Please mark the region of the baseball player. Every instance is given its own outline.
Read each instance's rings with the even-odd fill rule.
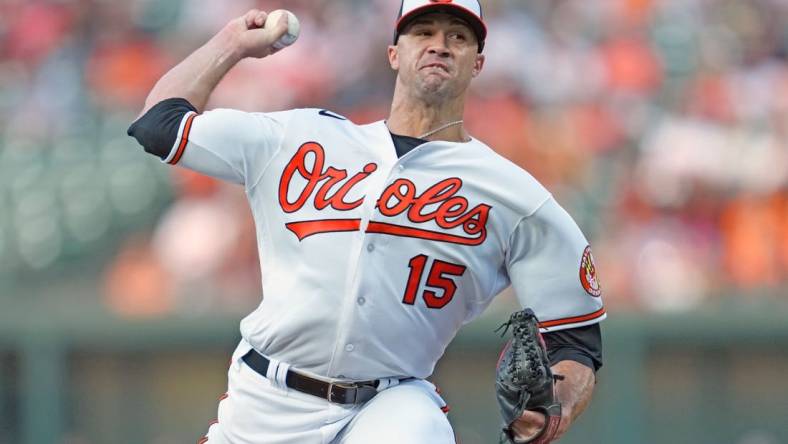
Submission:
[[[389,63],[398,76],[388,119],[361,126],[330,110],[304,108],[263,114],[226,109],[205,110],[205,104],[220,79],[243,57],[263,58],[275,53],[274,43],[288,31],[288,19],[266,24],[267,13],[255,9],[236,19],[160,79],[147,98],[143,112],[128,130],[146,150],[164,161],[244,186],[256,225],[264,297],[259,307],[241,322],[242,339],[234,353],[228,375],[228,391],[218,405],[218,419],[200,442],[246,444],[311,443],[455,443],[454,434],[445,414],[448,409],[433,385],[425,380],[460,327],[476,318],[502,289],[512,285],[522,306],[533,309],[541,323],[554,371],[564,377],[555,386],[563,411],[557,438],[588,405],[601,359],[600,321],[606,316],[588,243],[572,219],[533,177],[466,132],[462,118],[468,85],[483,71],[486,28],[478,0],[403,0],[396,24],[394,42],[387,50]],[[528,440],[544,426],[545,416],[528,410],[512,425],[518,439]]]

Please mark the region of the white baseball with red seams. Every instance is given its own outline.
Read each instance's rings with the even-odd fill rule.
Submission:
[[[297,40],[300,33],[300,23],[295,14],[287,10],[280,9],[269,12],[264,27],[267,28],[276,25],[281,19],[282,15],[286,15],[288,24],[288,31],[272,45],[275,49],[279,50],[291,45]]]
[[[363,380],[392,377],[426,378],[459,328],[479,315],[498,293],[511,284],[522,306],[532,308],[544,325],[556,330],[595,323],[606,317],[601,299],[585,288],[579,272],[588,268],[587,241],[571,218],[533,177],[476,139],[466,143],[429,141],[398,159],[388,129],[383,122],[359,126],[324,111],[305,109],[274,113],[247,113],[231,110],[217,110],[185,116],[178,141],[167,161],[179,160],[180,165],[245,186],[256,224],[263,279],[263,300],[258,309],[241,321],[244,353],[250,347],[308,373],[325,377]]]

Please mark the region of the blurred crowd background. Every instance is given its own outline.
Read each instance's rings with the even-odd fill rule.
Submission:
[[[215,414],[215,397],[226,389],[226,359],[237,339],[237,321],[260,302],[260,274],[252,220],[242,189],[161,164],[125,134],[157,79],[231,20],[253,7],[294,10],[303,24],[300,41],[271,58],[241,62],[221,83],[208,106],[267,112],[296,107],[325,107],[363,124],[386,117],[395,78],[385,58],[400,1],[394,0],[0,0],[0,444],[192,442]],[[785,322],[788,278],[788,0],[482,0],[489,29],[484,73],[474,81],[465,119],[471,133],[542,181],[574,217],[591,241],[610,318],[604,326],[606,357],[594,403],[564,442],[766,444],[788,442],[784,413],[788,408],[788,329]],[[489,384],[499,345],[492,331],[514,304],[507,292],[481,320],[464,328],[434,375],[454,407],[452,421],[464,444],[488,444],[498,429],[497,410]]]
[[[484,0],[489,32],[484,73],[474,83],[466,120],[471,133],[540,179],[576,219],[591,240],[608,307],[614,310],[676,311],[721,304],[785,303],[788,270],[788,1],[778,0]],[[285,6],[300,17],[303,32],[297,44],[269,59],[244,61],[225,78],[208,106],[270,111],[304,106],[329,108],[360,123],[386,118],[394,77],[384,57],[400,2],[392,0],[133,0],[1,0],[0,13],[0,289],[82,279],[98,283],[100,303],[110,311],[129,316],[158,316],[181,312],[248,312],[260,299],[260,282],[253,226],[242,189],[162,165],[124,134],[156,80],[233,18],[254,7],[271,10]]]

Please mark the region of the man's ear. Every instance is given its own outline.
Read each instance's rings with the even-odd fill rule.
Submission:
[[[476,58],[472,72],[472,75],[474,78],[478,76],[481,72],[483,68],[485,60],[485,56],[482,54],[477,54]]]
[[[399,69],[398,48],[396,45],[390,45],[387,49],[387,53],[389,61],[391,68],[395,71]]]

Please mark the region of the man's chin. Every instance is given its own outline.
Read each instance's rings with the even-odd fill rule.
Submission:
[[[442,97],[447,96],[450,89],[449,83],[446,78],[434,75],[429,75],[422,83],[419,89],[424,96],[433,97]]]
[[[430,72],[424,73],[423,78],[423,83],[447,83],[450,79],[450,75],[444,71],[439,70],[431,70]]]

